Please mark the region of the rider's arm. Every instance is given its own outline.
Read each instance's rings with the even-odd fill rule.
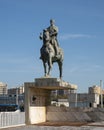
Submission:
[[[53,30],[50,35],[53,36],[57,36],[58,32],[58,27],[54,26],[53,26]]]

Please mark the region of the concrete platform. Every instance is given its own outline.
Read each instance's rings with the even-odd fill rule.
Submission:
[[[80,122],[75,123],[67,122],[67,124],[66,124],[63,122],[56,122],[55,124],[51,122],[49,125],[49,123],[45,124],[40,123],[42,124],[32,125],[23,126],[8,128],[0,129],[1,130],[104,130],[104,125],[103,127],[104,123],[104,122],[98,122],[94,123],[94,126],[93,123],[89,124],[85,124]]]
[[[26,82],[25,84],[29,86],[30,87],[34,87],[35,89],[35,86],[37,90],[37,88],[41,89],[40,88],[42,89],[55,90],[68,90],[66,89],[76,90],[77,89],[77,85],[69,83],[57,78],[52,78],[50,77],[46,78],[48,77],[44,77],[40,78],[36,78],[35,81],[36,82]]]

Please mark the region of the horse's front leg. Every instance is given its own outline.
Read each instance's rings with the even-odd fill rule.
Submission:
[[[53,57],[49,56],[48,65],[48,74],[50,77],[50,72],[52,69],[52,64],[53,66],[52,62],[52,58]]]
[[[47,64],[44,60],[43,62],[44,70],[44,75],[46,78],[47,74]]]

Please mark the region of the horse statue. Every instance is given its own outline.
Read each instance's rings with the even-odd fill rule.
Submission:
[[[40,50],[41,57],[39,58],[42,60],[44,68],[44,75],[45,77],[50,76],[50,72],[52,69],[54,61],[55,62],[59,63],[58,64],[59,70],[59,76],[61,80],[62,78],[62,73],[63,59],[63,52],[61,48],[59,46],[58,49],[58,56],[56,57],[54,46],[51,44],[50,40],[51,38],[47,29],[44,29],[42,34],[40,35],[40,39],[43,40],[43,45]],[[48,69],[47,67],[48,65]]]

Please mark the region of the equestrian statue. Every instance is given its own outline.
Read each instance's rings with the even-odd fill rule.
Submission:
[[[63,58],[63,51],[59,46],[58,40],[57,39],[58,31],[58,27],[54,24],[55,22],[52,18],[50,21],[50,26],[48,28],[44,29],[42,33],[40,33],[40,36],[39,36],[42,41],[43,39],[43,44],[40,50],[40,59],[42,60],[44,68],[44,73],[45,73],[44,75],[45,77],[50,76],[50,72],[52,69],[53,63],[56,62],[58,63],[59,69],[59,76],[61,80],[62,78],[62,74]]]

